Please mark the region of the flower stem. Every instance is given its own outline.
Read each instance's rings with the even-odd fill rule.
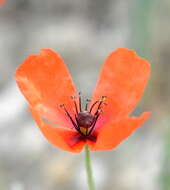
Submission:
[[[90,152],[88,146],[89,145],[85,145],[85,163],[87,175],[88,187],[89,185],[89,190],[95,190],[95,186],[93,178],[93,174],[91,164]]]

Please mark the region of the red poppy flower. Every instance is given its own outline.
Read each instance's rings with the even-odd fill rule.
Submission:
[[[86,143],[89,145],[91,151],[102,150],[108,150],[115,147],[132,133],[136,129],[141,126],[151,113],[145,112],[138,117],[128,117],[139,101],[143,93],[150,74],[150,67],[147,61],[137,56],[135,52],[131,50],[121,48],[112,52],[106,60],[101,70],[99,78],[90,103],[88,100],[84,109],[82,108],[81,99],[81,94],[77,92],[71,77],[63,60],[57,53],[50,49],[43,49],[39,55],[32,55],[25,60],[23,64],[19,66],[16,72],[16,81],[21,91],[28,101],[32,115],[45,137],[54,145],[64,150],[76,153],[80,152]]]

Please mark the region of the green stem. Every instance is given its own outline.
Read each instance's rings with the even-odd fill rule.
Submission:
[[[94,183],[92,170],[91,163],[90,152],[87,144],[85,147],[85,163],[87,175],[87,179],[89,188],[89,190],[95,190],[95,184]]]

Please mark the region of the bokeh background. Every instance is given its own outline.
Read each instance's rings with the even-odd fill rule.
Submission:
[[[60,53],[68,66],[70,71],[77,86],[78,90],[82,91],[85,98],[89,97],[95,84],[100,67],[108,54],[115,49],[119,47],[128,47],[136,50],[138,54],[146,58],[151,62],[152,72],[151,79],[140,104],[136,109],[135,114],[138,114],[145,110],[151,110],[152,116],[147,123],[113,151],[93,152],[92,156],[95,180],[98,190],[170,190],[170,129],[169,127],[170,119],[169,115],[170,111],[170,36],[170,0],[82,0],[7,0],[5,4],[0,6],[0,190],[86,190],[87,188],[84,167],[84,152],[78,155],[65,152],[54,147],[44,139],[31,117],[27,109],[27,104],[17,88],[14,79],[15,68],[29,55],[33,53],[38,53],[41,48],[52,48]]]

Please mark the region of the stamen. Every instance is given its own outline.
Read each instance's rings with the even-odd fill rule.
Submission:
[[[88,135],[90,135],[94,128],[99,117],[100,113],[96,116],[96,118],[90,130]]]
[[[65,107],[65,105],[63,104],[61,104],[60,107],[63,108],[66,114],[69,118],[75,128],[77,128],[77,126],[73,119]]]
[[[91,100],[89,99],[87,99],[86,102],[87,102],[85,108],[86,112],[88,109],[88,105]]]
[[[106,96],[102,96],[100,102],[96,111],[94,115],[96,115],[100,109],[106,98]]]
[[[76,101],[75,102],[76,96],[71,96],[71,99],[73,100],[75,107],[76,113],[78,116],[78,109]]]
[[[105,101],[107,97],[108,96],[102,96],[102,100]]]
[[[89,112],[91,113],[94,107],[99,101],[97,101],[93,103],[91,107]]]
[[[81,92],[79,92],[79,111],[81,112],[82,111],[81,106]]]

